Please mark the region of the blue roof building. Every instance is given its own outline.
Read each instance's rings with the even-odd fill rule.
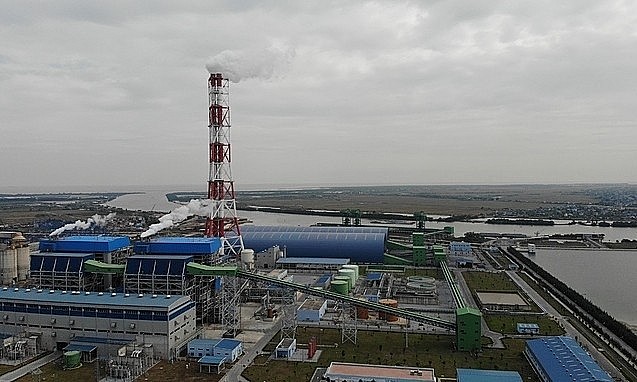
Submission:
[[[129,237],[121,236],[88,235],[84,236],[70,236],[53,239],[49,239],[41,240],[39,244],[39,250],[43,252],[62,252],[85,253],[105,253],[118,251],[130,247],[130,242]]]
[[[148,241],[136,242],[134,246],[134,253],[139,254],[168,255],[186,255],[203,256],[217,253],[221,246],[220,238],[204,237],[159,237]]]
[[[457,382],[482,382],[486,381],[493,382],[522,382],[522,379],[519,373],[515,371],[484,370],[474,369],[457,369]]]
[[[545,382],[561,382],[566,381],[589,382],[612,382],[613,380],[573,338],[565,336],[555,336],[526,341],[526,345],[525,354],[536,371],[541,380]]]

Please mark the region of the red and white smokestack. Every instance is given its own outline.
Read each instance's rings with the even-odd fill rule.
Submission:
[[[217,237],[221,239],[224,255],[233,254],[237,257],[244,248],[243,241],[241,237],[236,209],[235,192],[231,169],[230,118],[229,91],[229,80],[220,73],[212,73],[209,78],[208,83],[209,111],[209,162],[208,197],[212,202],[212,210],[206,222],[205,233],[206,237]]]

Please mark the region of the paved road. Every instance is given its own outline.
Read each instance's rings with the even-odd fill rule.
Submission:
[[[281,325],[278,323],[265,331],[263,336],[248,350],[245,353],[233,366],[225,375],[220,382],[250,382],[241,376],[242,372],[253,362],[256,357],[262,350],[279,331]]]
[[[62,352],[58,351],[38,359],[30,363],[10,372],[0,376],[0,382],[7,382],[14,381],[30,373],[34,370],[49,363],[54,361],[62,356]]]
[[[577,339],[580,343],[586,347],[588,351],[599,364],[605,370],[614,376],[619,376],[623,374],[607,359],[605,355],[597,350],[597,346],[591,342],[574,327],[567,318],[563,316],[531,287],[514,271],[507,271],[507,273],[520,288],[525,291],[536,304],[544,311],[558,320],[560,324],[565,331],[567,335]]]

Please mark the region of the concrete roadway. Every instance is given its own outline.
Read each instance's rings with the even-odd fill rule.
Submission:
[[[36,360],[30,363],[10,372],[0,376],[0,382],[9,382],[14,381],[30,373],[34,370],[49,363],[54,361],[62,356],[62,352],[57,351]]]
[[[623,374],[607,359],[605,355],[597,350],[597,346],[592,343],[573,326],[567,318],[563,316],[531,287],[514,271],[507,271],[507,273],[516,284],[544,311],[556,319],[564,329],[567,335],[577,339],[588,351],[604,370],[608,372],[616,379]]]
[[[276,324],[266,330],[261,338],[248,350],[244,354],[223,377],[220,381],[223,382],[250,382],[241,376],[242,372],[250,365],[251,365],[255,358],[279,331],[281,325],[277,322]]]

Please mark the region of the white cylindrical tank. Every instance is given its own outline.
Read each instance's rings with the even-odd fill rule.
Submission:
[[[245,249],[241,251],[241,262],[248,264],[250,264],[254,263],[254,250],[250,249]]]
[[[18,281],[23,281],[27,279],[28,274],[30,266],[30,252],[29,245],[26,238],[23,237],[21,233],[17,233],[12,239],[13,245],[17,252],[16,255],[16,266]]]
[[[359,277],[359,266],[354,264],[345,264],[347,265],[343,265],[342,268],[347,269],[353,269],[355,272],[355,277],[357,281]]]
[[[11,285],[15,278],[17,278],[17,265],[16,267],[17,250],[8,246],[0,244],[0,283],[3,285]]]

